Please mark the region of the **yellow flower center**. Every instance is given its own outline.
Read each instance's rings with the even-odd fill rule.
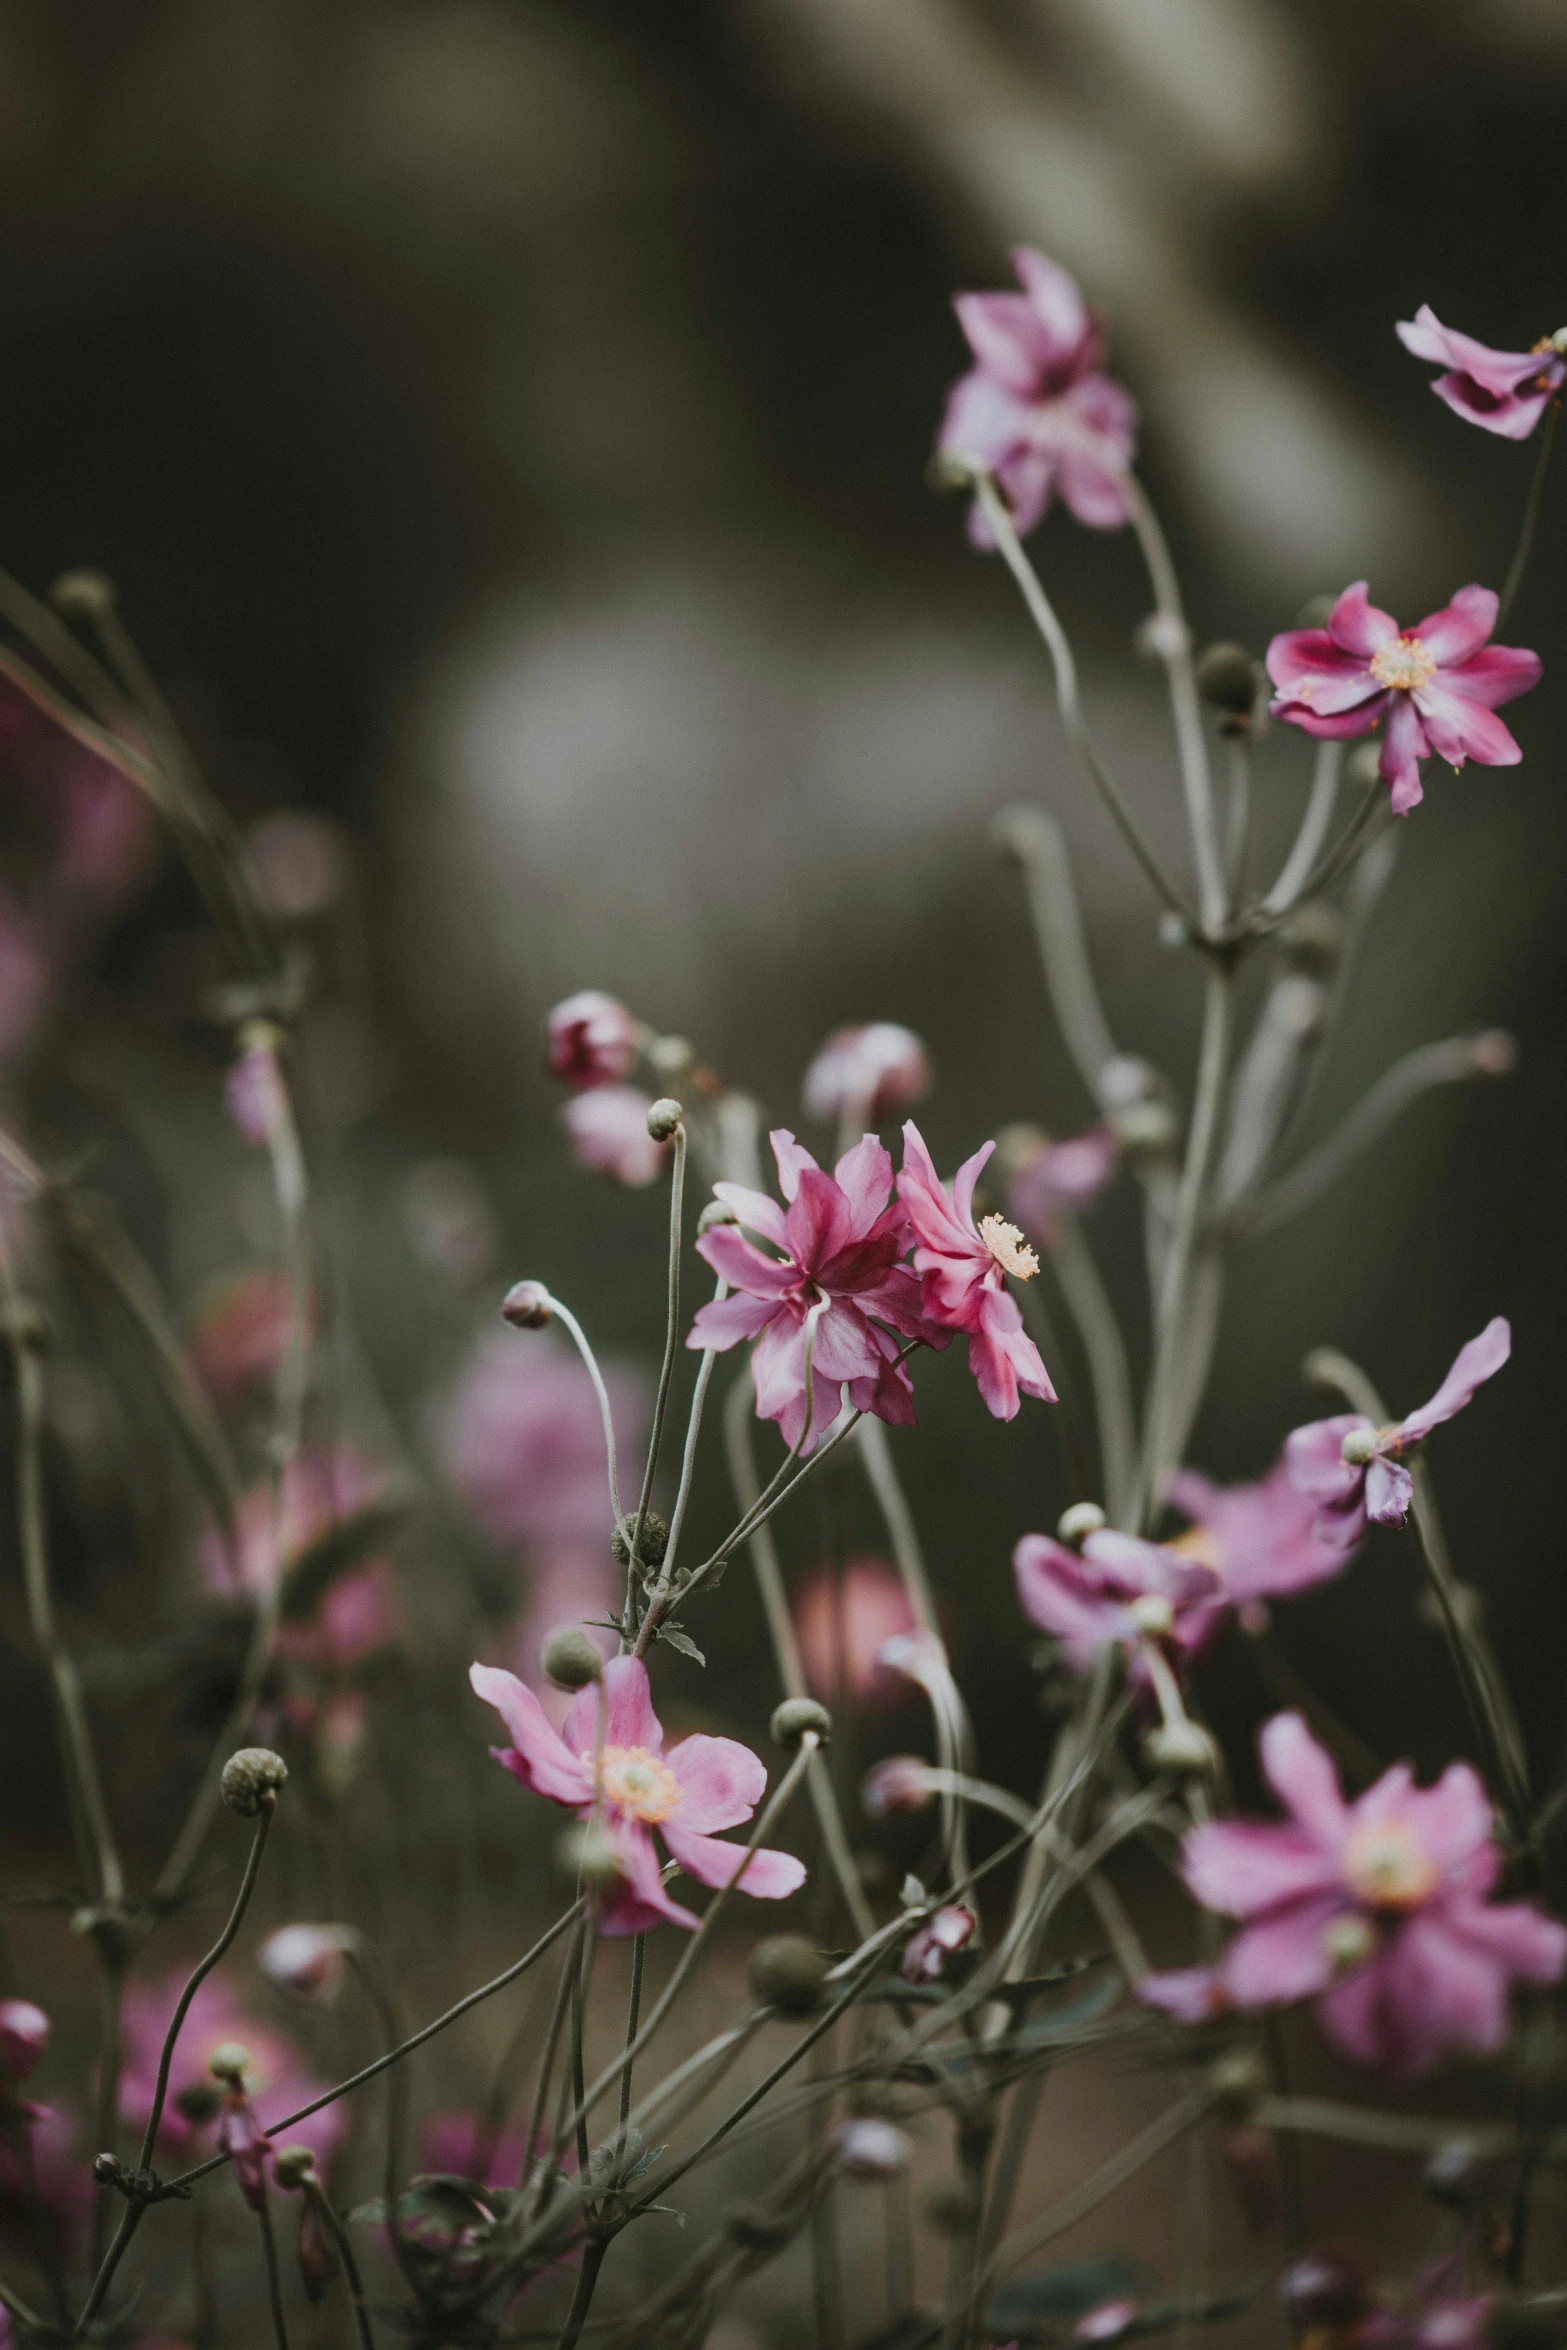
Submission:
[[[602,1748],[598,1760],[598,1784],[603,1801],[649,1826],[663,1822],[679,1808],[682,1790],[673,1770],[644,1746]]]
[[[1377,649],[1370,663],[1371,676],[1382,686],[1396,690],[1414,692],[1428,686],[1438,673],[1438,662],[1418,636],[1402,635]]]
[[[1036,1252],[1025,1243],[1022,1231],[996,1214],[988,1214],[979,1221],[979,1233],[991,1255],[1007,1274],[1026,1281],[1039,1271],[1039,1261]]]
[[[1440,1883],[1440,1869],[1410,1828],[1395,1819],[1367,1823],[1353,1830],[1346,1841],[1342,1861],[1343,1875],[1350,1889],[1371,1907],[1403,1911],[1417,1908],[1427,1900]]]

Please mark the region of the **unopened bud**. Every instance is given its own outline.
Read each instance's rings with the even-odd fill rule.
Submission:
[[[537,1280],[525,1279],[516,1283],[508,1290],[500,1308],[501,1318],[518,1329],[541,1329],[554,1319],[554,1304],[547,1287]]]
[[[93,2158],[92,2174],[97,2184],[106,2187],[119,2185],[125,2180],[126,2175],[123,2164],[113,2152],[101,2152]]]
[[[1285,2270],[1278,2283],[1278,2292],[1297,2331],[1308,2334],[1320,2327],[1335,2328],[1352,2325],[1365,2314],[1370,2305],[1369,2276],[1364,2257],[1350,2248],[1330,2247],[1304,2256]]]
[[[1122,2341],[1141,2315],[1139,2304],[1129,2297],[1121,2296],[1099,2302],[1084,2313],[1073,2326],[1071,2338],[1076,2343],[1096,2346],[1096,2350],[1104,2350],[1104,2346]]]
[[[1161,1638],[1167,1636],[1174,1628],[1174,1611],[1171,1601],[1162,1594],[1150,1592],[1140,1595],[1130,1603],[1127,1612],[1133,1629],[1140,1635],[1147,1638]]]
[[[678,1100],[666,1096],[654,1101],[647,1113],[647,1130],[651,1139],[658,1143],[667,1142],[682,1125],[684,1112]]]
[[[567,1877],[578,1878],[586,1889],[607,1893],[620,1882],[623,1873],[620,1856],[614,1842],[601,1822],[590,1819],[574,1825],[561,1836],[556,1846],[557,1858]]]
[[[1259,2237],[1268,2234],[1279,2216],[1281,2197],[1277,2152],[1271,2133],[1252,2122],[1237,2122],[1219,2130],[1218,2147],[1232,2188],[1250,2234]]]
[[[991,820],[990,836],[997,849],[1024,864],[1033,860],[1048,843],[1051,820],[1039,809],[1026,803],[1018,803],[999,810]]]
[[[1207,646],[1197,660],[1195,674],[1199,693],[1211,706],[1232,716],[1250,718],[1257,697],[1258,666],[1250,652],[1238,643],[1220,642]]]
[[[1497,1028],[1478,1033],[1470,1039],[1470,1052],[1474,1067],[1481,1075],[1501,1077],[1511,1074],[1516,1068],[1518,1057],[1517,1041],[1507,1032]]]
[[[264,1747],[247,1747],[236,1751],[224,1765],[220,1780],[220,1794],[225,1805],[241,1817],[256,1817],[287,1783],[288,1769],[280,1755]]]
[[[699,1236],[717,1227],[738,1225],[739,1219],[736,1211],[722,1200],[713,1199],[703,1207],[696,1223]]]
[[[1185,917],[1172,908],[1160,914],[1156,928],[1156,934],[1160,945],[1171,951],[1177,951],[1190,943],[1192,934],[1190,925]]]
[[[602,1679],[603,1661],[597,1647],[582,1626],[561,1626],[550,1633],[543,1645],[539,1660],[547,1677],[562,1689],[578,1690]]]
[[[315,2177],[315,2156],[312,2149],[303,2145],[291,2145],[280,2150],[274,2158],[273,2171],[278,2185],[286,2190],[298,2189]]]
[[[839,2167],[848,2178],[870,2182],[884,2182],[901,2174],[909,2166],[910,2143],[904,2132],[890,2121],[860,2115],[843,2122],[835,2132],[832,2143]]]
[[[764,1938],[753,1950],[747,1976],[756,2002],[790,2015],[805,2015],[818,2007],[829,1970],[827,1956],[802,1937],[785,1933]]]
[[[63,573],[51,586],[49,596],[55,610],[70,618],[93,619],[107,618],[115,611],[117,599],[114,583],[103,573],[91,568],[80,568]]]
[[[1187,625],[1177,614],[1157,611],[1146,617],[1134,632],[1133,640],[1134,650],[1143,658],[1169,661],[1181,658],[1190,651],[1191,637]]]
[[[934,1799],[929,1766],[918,1756],[903,1755],[888,1758],[867,1773],[861,1788],[861,1806],[872,1819],[915,1812],[922,1809]]]
[[[907,1981],[918,1984],[935,1982],[941,1978],[950,1959],[965,1948],[975,1931],[978,1922],[975,1912],[962,1903],[942,1905],[914,1934],[903,1951],[899,1969]]]
[[[250,2051],[240,2043],[227,2041],[219,2044],[209,2053],[208,2070],[214,2080],[225,2082],[237,2089],[242,2086],[244,2077],[251,2064]]]
[[[1331,1920],[1322,1931],[1322,1948],[1336,1970],[1345,1971],[1362,1964],[1374,1954],[1378,1946],[1376,1931],[1368,1919],[1350,1911]]]
[[[774,1710],[770,1725],[772,1739],[780,1747],[789,1750],[796,1749],[807,1734],[814,1733],[821,1744],[828,1744],[832,1733],[832,1721],[828,1710],[815,1700],[804,1696],[783,1700]]]
[[[1162,1722],[1149,1731],[1143,1740],[1143,1753],[1151,1769],[1179,1778],[1213,1776],[1217,1771],[1219,1760],[1218,1749],[1208,1732],[1188,1718]]]
[[[1062,1513],[1057,1525],[1057,1535],[1063,1542],[1076,1544],[1089,1535],[1104,1528],[1107,1522],[1106,1514],[1099,1504],[1090,1501],[1084,1501],[1072,1505]]]
[[[650,1509],[642,1513],[639,1519],[636,1513],[628,1513],[620,1519],[611,1537],[610,1548],[619,1564],[629,1565],[634,1550],[642,1566],[658,1566],[665,1556],[669,1537],[669,1524],[659,1513]]]
[[[261,1970],[276,1987],[300,1999],[318,2001],[330,1999],[341,1983],[345,1953],[358,1939],[354,1929],[338,1924],[324,1925],[300,1922],[276,1930],[262,1945],[256,1957]]]
[[[211,2080],[200,2080],[189,2083],[176,2093],[174,2103],[181,2116],[194,2127],[206,2127],[216,2118],[222,2107],[222,2093]]]

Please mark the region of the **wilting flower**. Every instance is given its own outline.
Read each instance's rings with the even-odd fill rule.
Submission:
[[[574,1156],[582,1165],[632,1188],[643,1188],[656,1179],[669,1145],[650,1136],[647,1121],[652,1099],[635,1087],[619,1084],[598,1084],[573,1096],[561,1113]]]
[[[280,2121],[327,2087],[308,2072],[294,2044],[273,2026],[245,2012],[225,1977],[212,1973],[197,1987],[174,2050],[158,2142],[165,2157],[182,2157],[191,2146],[197,2125],[180,2109],[181,2092],[212,2087],[208,2059],[225,2043],[241,2043],[249,2058],[244,2085],[264,2127]],[[130,1983],[124,1999],[124,2061],[120,2085],[120,2111],[123,2122],[134,2134],[144,2130],[150,2116],[164,2036],[188,1977],[183,1968],[155,1984]],[[344,2108],[336,2102],[290,2126],[289,2142],[310,2146],[323,2168],[339,2143],[345,2126]]]
[[[929,1983],[940,1979],[951,1956],[965,1947],[975,1931],[977,1920],[975,1912],[962,1903],[943,1905],[912,1935],[902,1954],[900,1970],[905,1980],[915,1984]]]
[[[976,364],[950,393],[937,444],[940,455],[993,474],[1005,493],[1018,532],[1026,533],[1042,518],[1057,490],[1077,520],[1097,529],[1119,528],[1129,517],[1126,476],[1135,451],[1137,410],[1128,393],[1102,372],[1106,344],[1102,323],[1085,305],[1074,281],[1060,266],[1031,248],[1019,247],[1010,256],[1023,293],[963,293],[953,303]],[[970,515],[970,537],[982,548],[992,544],[990,529],[977,503]]]
[[[1313,1997],[1324,2034],[1349,2056],[1404,2075],[1425,2071],[1451,2047],[1487,2053],[1503,2045],[1508,2030],[1507,1993],[1511,1981],[1555,1982],[1567,1967],[1567,1930],[1527,1903],[1487,1904],[1501,1864],[1485,1787],[1468,1764],[1452,1764],[1433,1788],[1416,1788],[1409,1765],[1395,1765],[1354,1803],[1345,1803],[1332,1761],[1296,1714],[1286,1712],[1267,1723],[1259,1741],[1265,1775],[1290,1817],[1287,1825],[1219,1821],[1194,1827],[1185,1840],[1182,1873],[1202,1906],[1240,1919],[1244,1927],[1215,1966],[1148,1976],[1138,1995],[1189,2022],[1232,2008],[1257,2009]]]
[[[692,1929],[701,1921],[664,1891],[653,1829],[685,1874],[708,1886],[728,1886],[744,1866],[739,1888],[761,1899],[785,1899],[804,1882],[804,1865],[791,1854],[763,1848],[749,1856],[714,1832],[747,1822],[766,1790],[767,1771],[758,1757],[736,1741],[701,1734],[685,1739],[664,1755],[662,1729],[652,1709],[646,1668],[640,1659],[622,1655],[606,1664],[601,1691],[592,1685],[579,1694],[558,1734],[532,1692],[512,1674],[475,1663],[469,1677],[476,1694],[499,1712],[515,1744],[491,1752],[519,1783],[601,1826],[617,1859],[620,1875],[601,1912],[600,1931],[613,1937],[643,1933],[664,1919]]]
[[[1459,589],[1450,604],[1403,632],[1390,614],[1370,605],[1363,580],[1338,597],[1325,628],[1296,629],[1273,637],[1266,664],[1277,690],[1270,710],[1315,737],[1339,739],[1367,734],[1386,721],[1377,771],[1390,787],[1393,813],[1406,814],[1424,798],[1418,763],[1434,752],[1459,770],[1468,757],[1492,767],[1518,764],[1522,751],[1494,709],[1536,685],[1543,665],[1533,651],[1489,644],[1499,608],[1496,594],[1475,584]]]
[[[1112,1640],[1127,1650],[1129,1670],[1135,1679],[1146,1679],[1145,1644],[1155,1642],[1189,1657],[1196,1654],[1216,1628],[1228,1599],[1224,1586],[1213,1567],[1171,1545],[1156,1544],[1106,1528],[1087,1534],[1080,1552],[1053,1538],[1033,1533],[1022,1537],[1013,1551],[1013,1567],[1021,1606],[1031,1622],[1060,1641],[1067,1661],[1076,1671],[1087,1671],[1097,1647]]]
[[[897,1696],[896,1684],[879,1659],[884,1642],[913,1628],[915,1619],[905,1588],[893,1569],[879,1559],[852,1560],[839,1573],[823,1568],[804,1578],[792,1594],[792,1612],[806,1678],[817,1695],[831,1702],[839,1686],[856,1701]]]
[[[922,1316],[920,1282],[899,1260],[908,1244],[904,1210],[892,1199],[893,1175],[889,1152],[870,1134],[842,1157],[829,1177],[785,1129],[770,1135],[786,1208],[759,1192],[726,1181],[714,1185],[716,1195],[781,1255],[767,1255],[733,1226],[716,1225],[698,1239],[697,1250],[737,1293],[701,1307],[688,1336],[688,1347],[721,1350],[753,1338],[751,1364],[758,1416],[776,1421],[787,1444],[809,1450],[836,1417],[845,1386],[854,1407],[898,1425],[914,1422],[912,1388],[893,1333],[942,1341]]]
[[[192,1362],[213,1401],[223,1409],[233,1404],[258,1382],[274,1374],[287,1344],[292,1315],[291,1288],[287,1276],[276,1267],[262,1266],[217,1278],[198,1297],[189,1337]],[[314,1300],[307,1311],[307,1332],[314,1333]]]
[[[1521,441],[1533,432],[1545,408],[1567,379],[1567,330],[1540,340],[1527,353],[1497,351],[1460,332],[1443,327],[1428,305],[1421,305],[1413,322],[1397,321],[1396,331],[1407,351],[1446,370],[1433,381],[1431,389],[1459,416],[1503,437]]]
[[[1510,1358],[1510,1324],[1500,1315],[1461,1349],[1437,1394],[1402,1420],[1380,1429],[1359,1413],[1339,1414],[1295,1430],[1286,1441],[1285,1459],[1289,1476],[1298,1490],[1318,1505],[1317,1528],[1329,1538],[1349,1545],[1363,1537],[1369,1519],[1386,1526],[1404,1524],[1413,1494],[1412,1479],[1402,1460],[1437,1426],[1452,1418]]]
[[[1035,1344],[1024,1332],[1020,1307],[1004,1285],[1008,1274],[1025,1281],[1038,1272],[1038,1259],[1015,1227],[993,1213],[974,1221],[973,1194],[976,1180],[996,1146],[988,1142],[960,1167],[949,1192],[939,1181],[923,1138],[911,1120],[904,1125],[905,1157],[897,1188],[915,1238],[914,1266],[923,1278],[923,1307],[930,1324],[967,1335],[969,1365],[986,1406],[996,1418],[1011,1419],[1019,1409],[1019,1390],[1049,1402],[1057,1398]]]
[[[550,1075],[578,1089],[595,1088],[624,1079],[635,1064],[640,1032],[638,1021],[618,1000],[600,990],[582,990],[556,1005],[547,1017],[547,1058]]]
[[[1060,1142],[1038,1133],[1026,1145],[1019,1136],[1007,1156],[1007,1202],[1022,1229],[1048,1248],[1055,1244],[1061,1216],[1087,1205],[1102,1191],[1114,1173],[1120,1146],[1114,1128],[1102,1123]]]
[[[880,1022],[834,1030],[807,1069],[803,1089],[804,1106],[811,1116],[824,1120],[846,1118],[851,1126],[878,1126],[887,1118],[909,1108],[929,1091],[932,1074],[924,1044],[912,1030],[894,1023]]]
[[[1220,1579],[1225,1599],[1245,1612],[1267,1598],[1290,1594],[1332,1577],[1346,1568],[1354,1542],[1324,1535],[1318,1528],[1319,1506],[1299,1489],[1282,1459],[1261,1480],[1225,1487],[1188,1468],[1170,1475],[1165,1485],[1166,1498],[1192,1522],[1168,1547],[1211,1568]]]

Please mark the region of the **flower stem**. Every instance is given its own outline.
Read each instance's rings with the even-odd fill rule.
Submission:
[[[616,1442],[611,1402],[597,1359],[580,1322],[572,1311],[551,1291],[549,1301],[553,1312],[566,1328],[574,1343],[592,1384],[600,1413],[605,1446],[610,1500],[615,1523],[619,1523],[622,1514],[618,1482]]]
[[[1160,650],[1167,676],[1204,930],[1215,934],[1224,920],[1228,902],[1218,837],[1210,773],[1190,642],[1174,566],[1156,513],[1136,476],[1128,473],[1124,480],[1132,521],[1149,575],[1162,628]]]
[[[1294,905],[1321,852],[1330,827],[1339,792],[1343,761],[1343,743],[1329,740],[1318,744],[1312,782],[1303,816],[1293,844],[1280,873],[1262,901],[1261,910],[1268,915],[1282,915]]]
[[[361,2350],[377,2350],[365,2300],[362,2279],[349,2235],[329,2198],[317,2179],[305,2182],[305,2191],[323,2224],[330,2234],[342,2263],[356,2324]]]
[[[584,2245],[574,2296],[565,2327],[560,2337],[559,2350],[575,2350],[590,2310],[599,2275],[608,2246],[607,2240],[597,2235],[588,2238]]]
[[[1496,626],[1500,627],[1507,619],[1521,587],[1532,551],[1551,462],[1562,403],[1559,395],[1550,404],[1526,502],[1518,539],[1499,604]]]
[[[634,1623],[643,1529],[658,1463],[679,1337],[684,1180],[687,1150],[687,1134],[683,1123],[676,1126],[672,1137],[673,1157],[670,1203],[666,1335],[650,1437],[636,1519],[630,1538],[624,1619],[628,1644]]]
[[[643,1984],[646,1936],[639,1933],[633,1940],[632,1963],[625,2045],[629,2052],[636,2041]],[[628,2053],[621,2083],[619,2121],[623,2134],[629,2115],[632,2092],[632,2062]]]
[[[267,2276],[270,2311],[277,2350],[290,2350],[290,2346],[283,2301],[276,2243],[268,2201],[263,2199],[257,2211]]]

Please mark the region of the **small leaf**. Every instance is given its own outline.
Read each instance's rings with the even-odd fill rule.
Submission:
[[[662,1626],[658,1629],[657,1638],[705,1668],[706,1662],[705,1655],[690,1637],[680,1627]]]

